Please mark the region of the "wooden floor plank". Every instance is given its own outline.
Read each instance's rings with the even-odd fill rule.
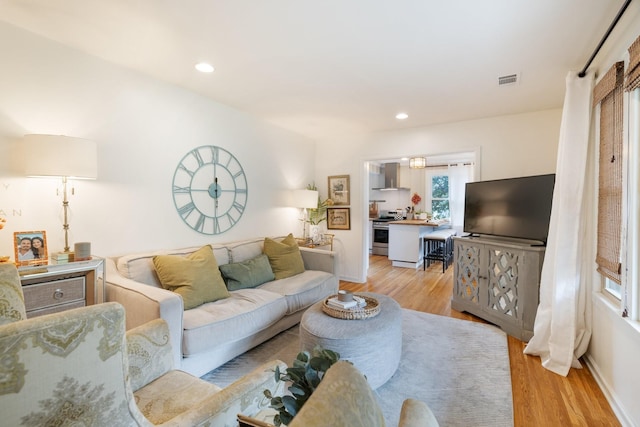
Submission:
[[[566,378],[543,368],[538,357],[528,356],[523,353],[526,343],[509,336],[508,341],[514,409],[514,427],[543,426],[620,426],[619,422],[588,368],[583,362],[583,369],[572,369]],[[391,296],[404,308],[461,319],[486,323],[485,321],[469,314],[452,310],[450,302],[453,289],[453,267],[449,267],[443,275],[441,263],[433,263],[426,271],[392,267],[387,257],[372,255],[370,259],[370,266],[367,282],[363,284],[344,281],[340,281],[340,288],[357,292],[373,292]]]

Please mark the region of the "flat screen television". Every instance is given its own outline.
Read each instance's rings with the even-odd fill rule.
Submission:
[[[539,241],[546,245],[549,226],[555,178],[555,174],[549,174],[506,179],[466,183],[465,194],[464,232],[474,235],[490,235]]]

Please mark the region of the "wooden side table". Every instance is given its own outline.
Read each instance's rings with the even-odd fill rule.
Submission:
[[[72,262],[61,264],[50,263],[45,265],[19,267],[18,271],[21,278],[27,315],[28,318],[44,315],[99,303],[104,302],[104,260],[94,256],[91,260]]]

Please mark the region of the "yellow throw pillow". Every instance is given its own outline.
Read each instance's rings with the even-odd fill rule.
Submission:
[[[305,271],[303,262],[297,242],[291,233],[286,238],[279,242],[269,238],[265,238],[263,251],[267,256],[276,279],[280,279],[293,276],[301,273]]]
[[[211,246],[207,245],[185,257],[177,255],[158,255],[152,259],[162,287],[182,295],[185,310],[193,308],[203,304],[225,298],[230,296],[221,275]]]

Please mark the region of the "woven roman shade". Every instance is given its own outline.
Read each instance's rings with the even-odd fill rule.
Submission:
[[[624,62],[615,63],[597,85],[594,90],[594,104],[600,103],[600,124],[599,169],[597,251],[596,259],[597,269],[603,275],[620,284],[621,272],[620,252],[621,240],[622,194],[622,182],[623,164],[622,159],[623,137],[623,96]]]
[[[631,91],[640,87],[640,37],[638,37],[631,45],[628,50],[629,54],[629,65],[625,77],[625,91]]]

